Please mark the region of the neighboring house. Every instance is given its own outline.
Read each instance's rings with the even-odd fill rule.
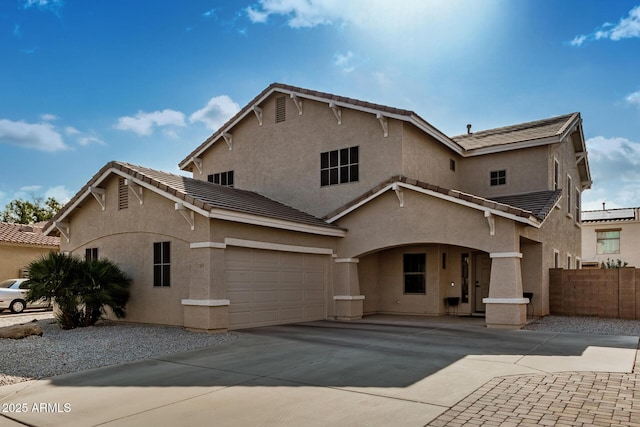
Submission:
[[[640,208],[605,209],[604,205],[602,210],[582,211],[582,267],[601,267],[609,260],[613,262],[620,260],[628,263],[629,267],[640,267]]]
[[[28,272],[26,268],[31,262],[53,251],[57,252],[59,249],[59,237],[45,235],[42,230],[44,223],[29,225],[17,224],[0,222],[0,281],[15,278],[22,278],[27,276]]]
[[[120,162],[108,162],[49,223],[47,233],[60,233],[63,251],[90,257],[107,257],[118,263],[133,279],[127,320],[176,325],[212,331],[322,319],[356,319],[368,313],[387,313],[428,315],[485,313],[488,327],[521,327],[526,321],[529,300],[522,293],[533,293],[529,315],[548,315],[548,270],[564,258],[571,260],[580,258],[581,239],[579,219],[581,192],[591,184],[580,113],[454,137],[448,137],[413,112],[277,83],[272,84],[178,164],[193,179]]]

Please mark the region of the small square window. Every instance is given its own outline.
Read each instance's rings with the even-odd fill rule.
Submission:
[[[98,248],[86,248],[85,253],[85,260],[91,260],[89,259],[97,260],[98,258]]]
[[[227,171],[224,172],[208,175],[208,181],[212,183],[229,187],[234,187],[234,171]]]
[[[506,183],[506,170],[499,170],[495,171],[491,171],[490,174],[490,185],[492,186],[505,185]]]

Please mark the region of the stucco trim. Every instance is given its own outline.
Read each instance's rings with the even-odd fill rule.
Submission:
[[[483,303],[488,304],[526,304],[530,303],[529,298],[483,298]]]
[[[273,228],[277,228],[314,234],[338,237],[346,237],[346,231],[341,229],[335,229],[303,224],[271,218],[236,212],[228,211],[221,209],[213,209],[206,216],[210,218],[245,223]]]
[[[337,301],[340,300],[364,300],[366,296],[362,295],[337,295],[332,298]]]
[[[523,254],[519,252],[497,252],[493,253],[490,253],[490,258],[523,258]]]
[[[208,248],[212,248],[223,249],[227,248],[225,243],[213,242],[194,242],[189,244],[191,249]]]
[[[339,213],[327,220],[328,223],[332,223],[343,217],[388,191],[398,187],[402,187],[408,189],[427,195],[441,199],[484,212],[488,212],[496,216],[498,216],[529,225],[537,228],[541,228],[541,223],[534,220],[505,212],[501,210],[495,209],[464,200],[463,199],[413,185],[401,182],[394,182],[387,185],[380,190],[368,197]]]
[[[268,242],[247,240],[234,238],[225,238],[225,244],[228,246],[242,247],[247,248],[268,250],[289,252],[313,254],[326,255],[332,255],[334,251],[330,248],[311,247],[291,245],[280,244]]]
[[[357,258],[337,258],[333,260],[336,263],[359,263],[359,259]]]
[[[226,299],[182,299],[181,302],[182,305],[191,306],[205,306],[209,307],[224,306],[230,306],[230,300]]]

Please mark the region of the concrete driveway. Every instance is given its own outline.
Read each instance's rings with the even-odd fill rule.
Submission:
[[[33,426],[191,426],[296,425],[315,426],[338,425],[423,426],[495,377],[574,371],[632,372],[638,338],[527,331],[504,331],[485,328],[482,318],[387,325],[386,324],[321,322],[238,331],[236,341],[214,347],[56,377],[51,379],[17,384],[0,388],[1,410],[0,425],[21,425],[10,420]]]

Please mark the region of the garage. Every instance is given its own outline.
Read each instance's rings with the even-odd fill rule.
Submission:
[[[230,301],[229,312],[229,329],[238,329],[261,326],[320,320],[326,319],[327,281],[329,256],[312,254],[245,248],[232,248],[228,247],[226,251],[226,270],[227,296]]]

